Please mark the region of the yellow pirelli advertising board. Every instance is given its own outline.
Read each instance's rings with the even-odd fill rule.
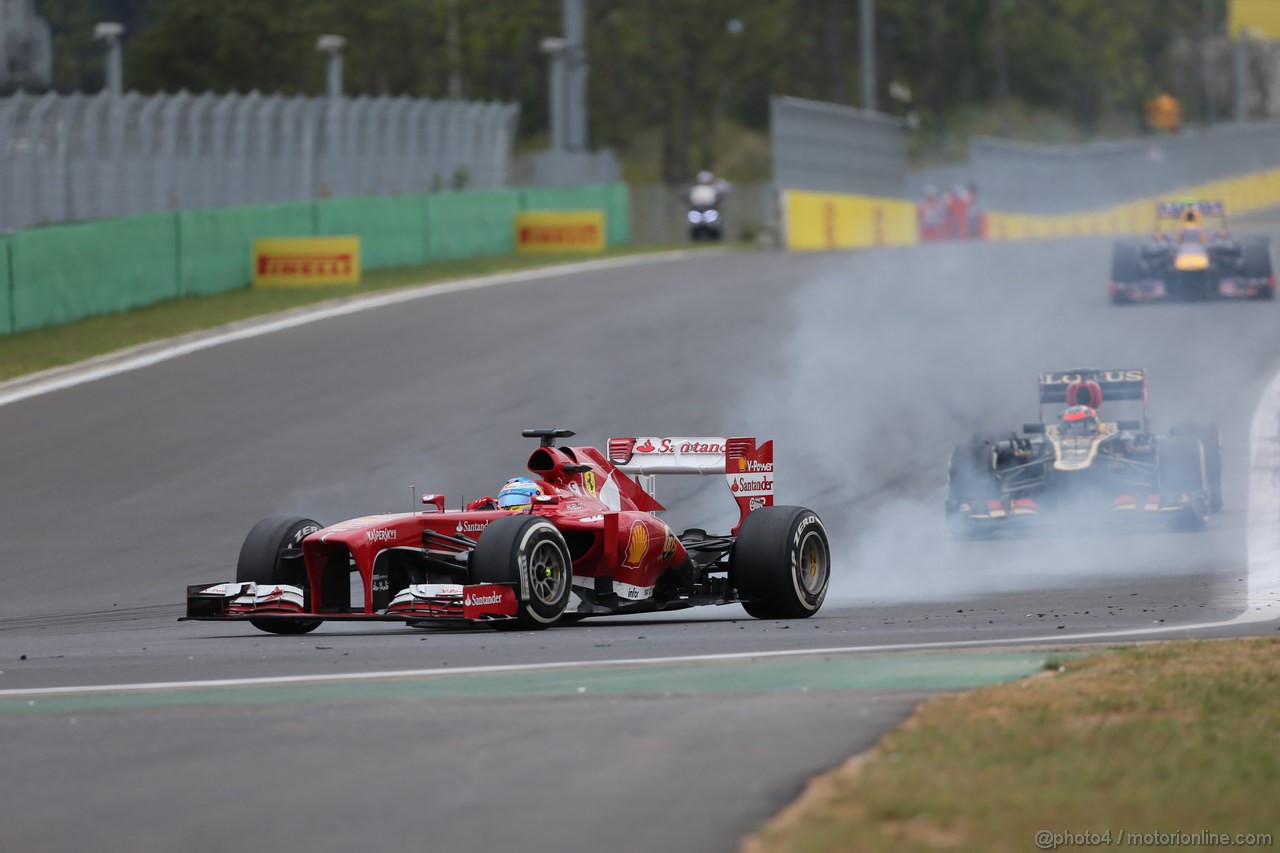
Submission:
[[[570,211],[528,211],[517,213],[515,221],[515,238],[517,253],[524,254],[594,253],[603,251],[606,245],[605,233],[605,213],[601,210],[574,210]]]
[[[253,286],[258,287],[299,287],[323,285],[360,284],[360,238],[356,236],[329,236],[321,237],[264,238],[253,240]]]
[[[898,199],[792,190],[784,190],[782,198],[787,248],[799,250],[826,250],[916,243],[918,239],[915,204]]]

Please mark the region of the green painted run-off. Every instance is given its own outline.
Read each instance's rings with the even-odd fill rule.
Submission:
[[[0,698],[0,713],[64,713],[230,704],[363,701],[393,699],[542,696],[690,695],[720,693],[793,693],[858,690],[896,691],[961,689],[1016,680],[1042,669],[1047,657],[1041,653],[970,653],[772,660],[741,662],[592,667],[561,670],[503,672],[239,687],[193,687],[157,690],[13,697]]]

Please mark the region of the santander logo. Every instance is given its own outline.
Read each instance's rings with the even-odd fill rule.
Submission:
[[[651,439],[647,438],[634,447],[634,452],[641,453],[674,454],[724,454],[725,446],[720,439],[707,440],[660,438],[656,443]]]
[[[486,594],[467,594],[464,600],[464,605],[469,606],[480,606],[485,605],[498,604],[503,601],[503,594],[499,591]]]

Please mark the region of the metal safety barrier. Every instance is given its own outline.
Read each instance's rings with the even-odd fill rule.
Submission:
[[[777,187],[822,192],[900,197],[906,194],[907,151],[904,121],[891,116],[833,104],[790,97],[773,97],[771,101],[771,123],[770,130],[773,164],[773,181]]]
[[[977,185],[979,202],[984,208],[1024,213],[1049,214],[1103,209],[1138,198],[1150,197],[1236,175],[1256,173],[1280,166],[1280,123],[1249,123],[1189,129],[1177,134],[1075,145],[1042,145],[985,137],[976,138],[970,142],[971,158],[969,164],[913,173],[909,182],[912,196],[919,198],[930,183],[944,191],[951,183],[973,181]]]
[[[488,189],[508,186],[519,107],[514,104],[383,97],[342,98],[191,94],[143,96],[133,91],[125,95],[14,95],[0,99],[0,232],[52,223],[116,217],[154,211],[289,202],[331,197],[421,193],[452,189]]]

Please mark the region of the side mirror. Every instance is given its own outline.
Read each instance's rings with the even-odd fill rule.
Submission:
[[[1045,431],[1045,423],[1027,423],[1022,425],[1022,432],[1029,434],[1043,434]]]

